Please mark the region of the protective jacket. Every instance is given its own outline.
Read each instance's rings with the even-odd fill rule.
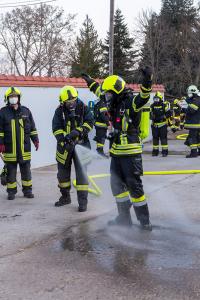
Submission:
[[[95,105],[94,107],[94,111],[95,127],[103,128],[107,128],[109,124],[109,119],[108,110],[106,105],[103,99],[100,99]]]
[[[68,157],[69,151],[66,146],[65,141],[65,136],[75,129],[80,132],[79,143],[87,146],[89,144],[88,135],[89,131],[92,130],[93,124],[93,117],[88,107],[78,98],[75,110],[75,114],[72,115],[65,107],[64,105],[60,105],[56,110],[53,119],[52,123],[52,127],[53,133],[57,140],[57,147],[56,158],[57,162],[59,162],[64,165],[66,162]]]
[[[185,121],[184,128],[189,129],[200,129],[200,96],[196,95],[195,96],[186,100],[188,104],[188,108],[186,110],[186,117]]]
[[[168,122],[168,118],[172,117],[171,116],[171,113],[170,108],[167,102],[160,101],[158,102],[154,102],[150,107],[150,118],[152,121],[152,126],[159,128],[167,124]]]
[[[135,95],[132,90],[126,88],[119,94],[115,100],[115,104],[109,112],[111,120],[114,130],[113,135],[112,146],[110,150],[110,154],[114,157],[121,156],[130,156],[142,153],[142,147],[141,142],[139,136],[139,127],[141,119],[141,114],[142,108],[148,101],[150,97],[151,86],[145,86],[141,85],[141,89],[139,94]],[[100,95],[100,85],[94,80],[89,86],[90,90],[98,96]]]
[[[179,100],[177,99],[175,99],[172,104],[172,108],[174,113],[174,117],[180,117],[181,111],[181,105]]]
[[[14,110],[11,106],[7,105],[9,106],[3,107],[0,111],[0,144],[5,144],[5,149],[4,158],[5,162],[17,162],[21,163],[31,161],[31,139],[33,143],[38,142],[38,136],[34,121],[32,115],[30,111],[27,107],[19,105],[18,109]]]

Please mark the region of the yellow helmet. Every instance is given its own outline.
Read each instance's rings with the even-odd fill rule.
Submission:
[[[120,94],[124,89],[126,84],[125,82],[120,76],[116,75],[110,75],[112,76],[108,76],[103,82],[101,86],[101,91],[104,93],[108,91],[112,91],[116,93],[116,94]]]
[[[156,92],[154,97],[156,97],[160,99],[161,101],[163,98],[162,94],[158,91]]]
[[[72,86],[65,86],[60,90],[59,99],[61,103],[63,103],[67,101],[72,101],[77,99],[78,95],[78,93],[76,89]]]
[[[21,95],[21,91],[15,87],[9,87],[6,91],[4,97],[4,101],[7,102],[8,102],[8,98],[11,96],[18,96],[20,100]]]

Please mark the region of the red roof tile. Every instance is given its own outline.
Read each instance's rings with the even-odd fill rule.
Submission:
[[[1,87],[12,86],[16,86],[21,87],[19,86],[30,87],[62,87],[65,85],[72,85],[77,88],[86,88],[87,86],[85,82],[82,78],[76,78],[58,77],[54,77],[26,76],[21,75],[23,76],[9,75],[1,74],[0,77],[0,85]],[[158,89],[161,93],[162,92],[166,91],[163,85],[157,84],[158,85],[153,85],[153,92],[157,91]],[[138,92],[140,88],[140,84],[128,84],[127,86],[131,88],[136,92]],[[101,82],[103,80],[97,79],[98,82]]]

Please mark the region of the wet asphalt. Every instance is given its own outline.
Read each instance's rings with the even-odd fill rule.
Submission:
[[[129,228],[107,225],[108,221],[116,216],[116,209],[111,195],[108,178],[99,180],[98,185],[102,188],[103,194],[100,198],[90,196],[89,212],[85,214],[78,214],[76,210],[77,204],[75,200],[71,206],[55,210],[52,204],[52,195],[56,197],[53,187],[45,183],[49,179],[53,179],[56,174],[55,167],[33,171],[36,183],[38,179],[38,190],[42,188],[49,195],[32,202],[15,202],[14,208],[10,210],[10,204],[1,201],[2,212],[0,216],[1,232],[2,239],[0,245],[0,299],[45,299],[149,299],[168,299],[173,300],[180,299],[200,299],[200,221],[199,189],[200,175],[152,176],[143,177],[143,181],[148,200],[153,228],[152,232],[142,231],[136,220],[133,209],[131,210],[133,222],[133,226]],[[160,157],[152,159],[149,155],[144,155],[144,170],[154,170],[197,169],[200,165],[200,158],[187,160],[182,155],[169,157],[164,160]],[[97,162],[95,167],[89,170],[89,174],[107,172],[109,161],[104,164]],[[30,210],[36,211],[34,215],[30,215]]]

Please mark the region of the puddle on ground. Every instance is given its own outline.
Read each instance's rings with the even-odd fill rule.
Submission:
[[[179,228],[174,228],[174,224],[170,227],[163,224],[155,226],[152,232],[142,231],[138,225],[134,225],[130,228],[124,228],[116,226],[112,227],[107,226],[107,217],[103,216],[74,226],[64,232],[60,238],[53,241],[53,251],[60,252],[69,251],[78,253],[83,256],[91,258],[102,268],[107,271],[123,274],[127,277],[135,273],[138,268],[148,271],[152,274],[164,269],[191,269],[199,267],[198,255],[200,243],[200,239],[198,235],[181,231]]]

